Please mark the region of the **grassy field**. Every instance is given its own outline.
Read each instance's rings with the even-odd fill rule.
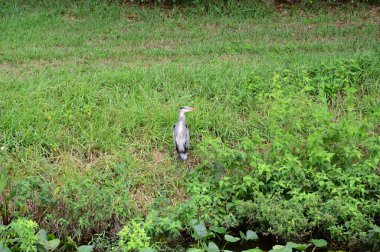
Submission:
[[[108,250],[122,227],[135,217],[158,216],[169,223],[158,232],[150,231],[151,240],[163,243],[162,236],[168,237],[192,230],[187,221],[198,217],[206,222],[232,229],[242,225],[289,240],[304,241],[310,238],[324,238],[337,247],[348,248],[363,245],[376,248],[378,234],[370,228],[380,216],[378,164],[380,147],[379,18],[379,6],[357,5],[309,11],[286,8],[275,11],[254,4],[222,11],[216,8],[205,14],[201,8],[176,7],[171,9],[110,4],[26,4],[12,2],[0,4],[0,169],[6,185],[1,197],[1,220],[4,225],[22,216],[31,219],[64,241],[69,235],[78,243],[94,242],[99,250]],[[326,224],[308,217],[305,226],[301,221],[289,230],[290,222],[282,223],[280,217],[291,213],[281,209],[296,209],[290,205],[272,206],[273,226],[247,202],[258,195],[244,195],[246,214],[237,206],[214,215],[200,207],[186,219],[183,211],[173,210],[197,200],[192,196],[211,190],[208,182],[217,180],[215,188],[223,188],[230,177],[232,181],[222,193],[224,203],[239,183],[237,179],[249,175],[263,182],[266,189],[255,188],[269,196],[262,201],[280,197],[290,201],[294,192],[322,195],[320,199],[310,199],[311,205],[328,205],[328,199],[357,200],[333,220]],[[197,111],[188,115],[187,121],[191,134],[191,153],[190,164],[194,172],[190,175],[178,166],[172,139],[172,127],[177,118],[178,108],[184,105],[196,107]],[[272,170],[289,163],[289,170],[280,168],[281,178],[269,175],[267,169],[254,159],[260,156]],[[314,183],[304,183],[297,180],[301,173]],[[304,202],[301,212],[312,207]],[[340,204],[330,202],[333,210]],[[297,221],[297,216],[291,215],[288,219]],[[212,201],[218,197],[211,193]],[[255,173],[262,166],[263,172]],[[209,202],[206,206],[217,207]]]

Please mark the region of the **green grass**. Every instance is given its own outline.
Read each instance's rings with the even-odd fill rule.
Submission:
[[[185,190],[184,175],[178,172],[172,139],[172,127],[177,118],[177,109],[184,105],[198,107],[198,111],[190,114],[187,119],[191,134],[191,164],[194,168],[205,160],[200,145],[206,137],[219,137],[227,145],[234,146],[257,133],[270,143],[272,138],[269,125],[272,117],[263,105],[251,100],[245,84],[256,77],[263,91],[270,87],[274,75],[286,69],[298,74],[302,70],[346,60],[366,58],[372,71],[363,84],[369,86],[368,96],[361,97],[354,111],[358,118],[366,118],[367,112],[379,105],[379,72],[374,64],[379,62],[379,44],[378,9],[364,5],[317,11],[284,10],[273,12],[262,7],[245,6],[245,11],[231,10],[231,14],[205,13],[199,9],[187,7],[168,9],[109,4],[30,5],[21,3],[1,3],[0,11],[0,146],[4,147],[0,155],[0,168],[8,173],[18,191],[11,205],[14,217],[25,215],[35,219],[39,223],[62,237],[69,235],[87,242],[91,235],[105,231],[115,234],[127,220],[136,215],[148,213],[157,200],[163,197],[168,199],[167,205],[176,205],[189,197]],[[337,118],[348,113],[344,102],[327,109]],[[119,173],[114,172],[121,162],[125,164]],[[114,186],[115,178],[122,180],[122,185]],[[103,205],[107,205],[104,212],[98,212]]]

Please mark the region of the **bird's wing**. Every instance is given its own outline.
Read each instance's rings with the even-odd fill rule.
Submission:
[[[173,129],[173,138],[174,142],[177,152],[182,153],[187,153],[188,151],[189,143],[189,139],[188,135],[189,135],[187,127],[180,129],[177,122]]]
[[[187,153],[189,151],[190,139],[189,130],[186,126],[186,133],[185,140],[186,138],[185,145],[185,149]]]
[[[173,128],[173,139],[175,147],[177,152],[184,152],[184,146],[181,135],[181,132],[178,132],[178,123],[176,123]]]

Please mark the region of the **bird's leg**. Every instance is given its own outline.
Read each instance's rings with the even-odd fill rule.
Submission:
[[[177,162],[177,170],[176,172],[181,175],[180,176],[182,180],[185,180],[190,170],[190,168],[189,170],[187,163],[188,165],[187,161],[185,161],[178,159]],[[184,167],[185,165],[187,169],[184,169]]]
[[[177,160],[177,170],[181,171],[182,169],[183,171],[184,164],[187,164],[187,161],[184,161],[179,158]],[[187,168],[187,165],[186,166]]]
[[[181,161],[178,157],[177,160],[177,170],[181,170]]]

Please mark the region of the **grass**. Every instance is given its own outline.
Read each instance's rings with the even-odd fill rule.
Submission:
[[[244,85],[251,77],[259,76],[263,83],[285,68],[296,72],[305,67],[362,57],[374,62],[379,62],[379,7],[363,5],[336,8],[332,11],[325,9],[304,12],[300,10],[286,9],[274,12],[261,7],[250,11],[233,11],[229,14],[220,14],[217,10],[205,13],[196,8],[179,8],[167,9],[110,4],[27,4],[20,2],[0,4],[0,146],[4,147],[0,156],[0,168],[9,174],[22,196],[18,207],[17,199],[12,207],[15,211],[14,216],[28,215],[60,235],[69,235],[87,240],[92,239],[87,234],[99,233],[107,229],[116,232],[130,216],[147,213],[164,195],[172,206],[189,198],[184,188],[184,175],[178,172],[172,140],[172,127],[177,118],[177,109],[186,104],[200,109],[187,118],[191,133],[191,161],[193,168],[202,161],[199,145],[207,136],[218,137],[232,147],[256,132],[270,140],[271,138],[255,104],[248,99]],[[64,206],[80,216],[82,212],[90,212],[86,219],[78,220],[83,229],[70,225],[69,213],[64,215]],[[122,162],[124,187],[113,188],[114,173]],[[99,214],[97,209],[104,203],[111,204],[111,208],[116,210]],[[372,98],[362,104],[370,107],[379,100],[379,95],[372,93]],[[95,225],[96,220],[112,219],[116,217],[111,227],[104,224]],[[89,211],[84,201],[89,198],[96,199]],[[371,77],[368,85],[379,86],[378,77]],[[54,192],[45,199],[36,195],[50,191]],[[50,199],[57,208],[44,207]],[[339,117],[338,107],[332,112]],[[85,192],[92,192],[94,196],[87,196]]]

